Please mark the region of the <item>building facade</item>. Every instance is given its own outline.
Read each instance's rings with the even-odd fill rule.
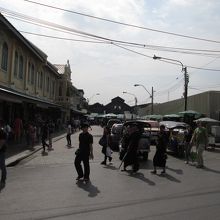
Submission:
[[[75,107],[81,105],[79,102],[83,99],[80,92],[73,86],[70,79],[71,73],[69,62],[65,65],[56,66],[50,63],[47,59],[47,55],[20,34],[2,14],[0,14],[0,119],[4,119],[7,123],[12,124],[14,119],[18,116],[24,120],[35,120],[39,117],[46,119],[49,117],[54,120],[58,119],[64,124],[70,117],[71,109],[78,109]],[[62,73],[59,68],[62,66],[64,71]],[[80,99],[74,98],[80,95]]]

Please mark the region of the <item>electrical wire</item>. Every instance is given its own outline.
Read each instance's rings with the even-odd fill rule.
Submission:
[[[20,16],[22,20],[23,19],[28,19],[32,21],[30,22],[37,22],[46,26],[51,26],[54,28],[63,30],[63,29],[68,32],[73,33],[81,34],[87,36],[101,40],[109,41],[111,44],[121,48],[128,51],[135,53],[139,55],[144,56],[148,58],[153,58],[153,57],[127,48],[123,46],[121,46],[117,43],[124,43],[134,45],[140,45],[142,44],[127,42],[118,40],[114,40],[96,35],[88,33],[74,29],[60,25],[50,22],[39,19],[33,18],[29,16],[24,15],[19,13],[9,11],[0,7],[0,10],[7,14],[11,15],[12,16]],[[191,66],[187,66],[188,68],[204,70],[211,71],[220,71],[219,69],[204,68]],[[175,63],[168,61],[163,60],[159,60],[159,61],[169,63],[175,65],[180,65],[179,63]]]
[[[140,29],[145,30],[156,32],[164,34],[173,35],[175,36],[187,38],[197,40],[209,42],[214,43],[220,43],[220,41],[208,39],[191,36],[187,35],[179,34],[177,33],[164,31],[156,29],[149,28],[142,26],[140,26],[132,24],[121,22],[116,21],[109,19],[99,17],[90,15],[88,14],[78,12],[61,8],[37,2],[29,0],[24,0],[24,1],[35,4],[40,5],[46,7],[52,8],[58,10],[59,10],[84,16],[100,20],[117,24],[131,27]]]
[[[0,9],[4,12],[2,13],[6,13],[8,17],[9,17],[39,26],[42,26],[42,23],[44,28],[55,29],[55,30],[60,31],[67,33],[71,33],[71,31],[75,33],[76,31],[78,35],[86,37],[92,38],[93,40],[97,38],[100,40],[100,38],[106,42],[106,43],[117,42],[119,46],[119,44],[136,47],[142,47],[149,50],[155,50],[172,52],[179,53],[184,53],[193,55],[214,56],[220,56],[219,54],[214,54],[206,53],[204,52],[205,50],[199,50],[195,49],[192,50],[195,51],[200,51],[200,52],[191,52],[190,53],[189,49],[179,48],[177,49],[169,47],[165,47],[154,45],[149,45],[132,42],[117,40],[110,39],[105,37],[99,36],[92,34],[73,29],[63,26],[53,23],[38,19],[19,13],[13,12],[6,9],[4,9],[0,7]],[[215,53],[219,51],[214,51],[212,52]],[[213,50],[206,50],[206,51],[211,51]],[[201,51],[204,51],[202,54]]]

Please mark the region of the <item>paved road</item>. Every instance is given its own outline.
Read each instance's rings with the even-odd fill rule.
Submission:
[[[168,157],[167,176],[153,175],[149,173],[152,168],[152,160],[155,150],[153,146],[150,155],[150,159],[147,163],[141,162],[141,168],[138,174],[134,175],[127,173],[121,172],[117,169],[120,163],[116,152],[113,156],[113,164],[107,166],[99,165],[103,158],[98,141],[102,133],[102,128],[94,126],[92,132],[94,136],[94,151],[95,157],[91,164],[91,183],[86,185],[84,184],[76,184],[75,179],[77,175],[73,166],[74,152],[78,144],[78,134],[72,135],[72,140],[74,144],[74,148],[70,149],[66,148],[66,140],[62,139],[54,143],[55,150],[50,152],[47,156],[43,156],[38,152],[20,163],[14,167],[8,168],[8,179],[6,188],[0,194],[0,220],[35,219],[33,220],[50,219],[58,220],[67,219],[106,219],[104,220],[113,219],[127,220],[140,219],[167,220],[177,219],[181,220],[186,219],[201,220],[209,219],[215,220],[219,219],[220,209],[220,151],[210,152],[205,151],[205,157],[206,169],[203,170],[197,169],[193,166],[184,164],[184,162],[171,156]]]

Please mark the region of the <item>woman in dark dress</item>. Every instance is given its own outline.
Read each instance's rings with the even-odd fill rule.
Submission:
[[[165,132],[165,126],[163,125],[160,126],[160,131],[157,142],[156,147],[156,152],[153,159],[154,170],[150,172],[153,174],[156,174],[157,172],[156,168],[158,167],[162,167],[163,170],[162,170],[161,174],[165,174],[166,158],[167,160],[166,150],[168,141],[168,137],[166,133]]]
[[[107,148],[111,146],[111,137],[110,132],[111,132],[109,127],[106,126],[105,128],[104,126],[103,135],[100,140],[99,143],[102,147],[102,152],[104,155],[104,161],[101,162],[102,165],[106,165],[107,161],[107,157],[109,160],[110,163],[112,161],[111,152],[110,155],[108,151],[107,153]]]

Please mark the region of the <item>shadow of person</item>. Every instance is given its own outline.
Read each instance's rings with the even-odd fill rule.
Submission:
[[[176,173],[180,175],[184,174],[183,173],[183,170],[181,169],[176,169],[168,167],[165,168]]]
[[[41,151],[43,152],[41,153],[43,157],[44,156],[48,156],[48,152]]]
[[[181,183],[181,181],[174,177],[166,173],[164,174],[159,174],[158,176],[166,178],[171,181],[179,183]]]
[[[152,181],[146,178],[143,173],[138,173],[140,172],[136,173],[131,172],[133,171],[128,171],[128,173],[129,173],[131,177],[139,179],[148,184],[152,186],[156,185],[155,182]]]
[[[7,185],[4,183],[0,183],[0,194],[1,192],[5,187]]]
[[[119,169],[117,168],[111,164],[108,165],[107,165],[102,168],[108,169],[115,170]]]
[[[206,167],[204,167],[203,170],[205,171],[212,172],[218,174],[220,174],[220,170],[216,170]]]
[[[89,192],[88,197],[96,197],[100,191],[98,188],[99,187],[94,186],[91,182],[92,181],[90,181],[86,183],[83,181],[78,181],[77,183],[78,187],[88,192],[88,194]]]

